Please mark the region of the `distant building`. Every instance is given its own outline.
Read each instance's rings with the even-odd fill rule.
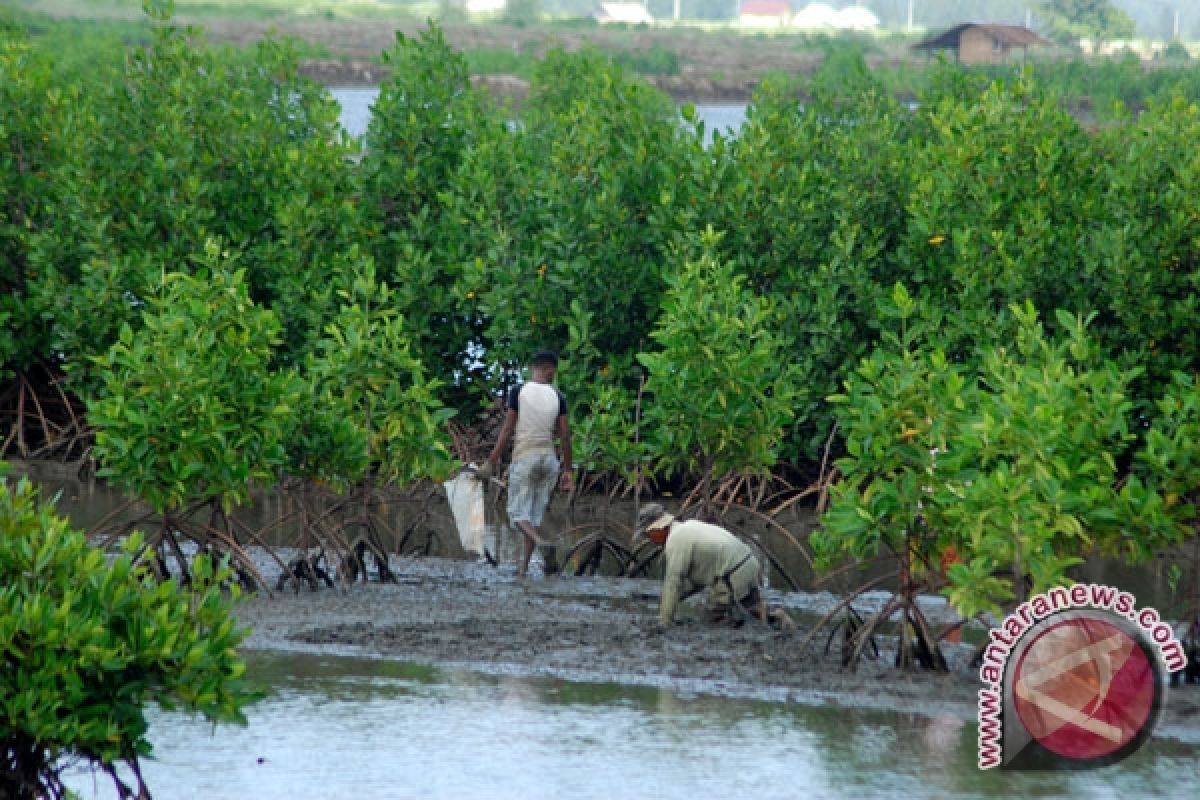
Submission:
[[[939,35],[914,44],[912,49],[929,51],[944,50],[953,50],[958,61],[963,64],[999,64],[1008,62],[1013,50],[1019,48],[1023,59],[1029,46],[1042,46],[1050,43],[1034,32],[1021,26],[997,24],[967,23],[955,27]]]
[[[504,11],[507,5],[506,0],[466,0],[465,8],[468,14],[496,14]]]
[[[654,24],[654,19],[643,4],[638,3],[623,2],[601,2],[598,10],[594,15],[599,23]]]
[[[785,0],[742,0],[738,9],[738,24],[745,27],[762,28],[777,28],[786,26],[790,23],[792,12],[790,3]]]
[[[858,6],[851,6],[838,10],[826,4],[813,2],[791,16],[791,27],[808,30],[866,30],[878,27],[881,23],[877,16],[868,9]]]
[[[836,28],[840,18],[840,12],[825,3],[811,3],[794,14],[791,23],[793,27],[814,30]]]
[[[852,6],[842,9],[838,14],[838,27],[845,30],[854,30],[861,31],[873,29],[880,25],[880,20],[873,12],[860,6]]]

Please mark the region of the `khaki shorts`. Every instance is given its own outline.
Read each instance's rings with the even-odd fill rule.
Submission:
[[[512,463],[509,470],[507,513],[511,522],[529,521],[535,528],[541,526],[545,510],[548,505],[551,495],[558,481],[560,465],[557,456],[550,454],[530,456]]]

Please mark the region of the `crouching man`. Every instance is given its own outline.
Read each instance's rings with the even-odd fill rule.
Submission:
[[[678,520],[656,502],[640,509],[635,537],[643,535],[662,547],[665,567],[660,607],[660,625],[671,625],[680,600],[707,589],[705,619],[708,623],[739,625],[752,615],[765,622],[767,618],[767,609],[759,588],[762,584],[762,567],[748,545],[724,528],[696,520]]]

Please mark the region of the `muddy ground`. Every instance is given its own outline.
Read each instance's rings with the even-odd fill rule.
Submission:
[[[290,590],[248,599],[239,606],[237,616],[252,629],[246,647],[367,655],[496,673],[548,676],[574,680],[652,685],[686,692],[793,702],[882,708],[974,719],[979,680],[966,666],[970,645],[959,645],[948,652],[953,669],[949,674],[920,671],[904,673],[891,666],[895,640],[880,639],[881,657],[865,661],[856,672],[842,671],[835,655],[824,656],[824,634],[806,654],[798,648],[816,616],[811,613],[831,600],[817,595],[770,592],[771,603],[785,605],[801,623],[791,635],[752,623],[737,629],[708,627],[696,621],[656,631],[659,582],[648,579],[555,577],[518,580],[510,567],[439,558],[409,558],[395,562],[398,584],[362,583],[346,589]],[[1200,742],[1200,686],[1171,691],[1159,734]],[[698,613],[697,597],[685,604],[685,613]]]

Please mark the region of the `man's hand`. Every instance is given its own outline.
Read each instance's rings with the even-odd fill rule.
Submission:
[[[574,486],[574,478],[572,470],[564,470],[561,474],[559,479],[558,486],[559,490],[565,492],[570,492]]]
[[[495,469],[493,463],[489,460],[485,460],[475,471],[475,475],[479,481],[486,483],[494,477]]]

